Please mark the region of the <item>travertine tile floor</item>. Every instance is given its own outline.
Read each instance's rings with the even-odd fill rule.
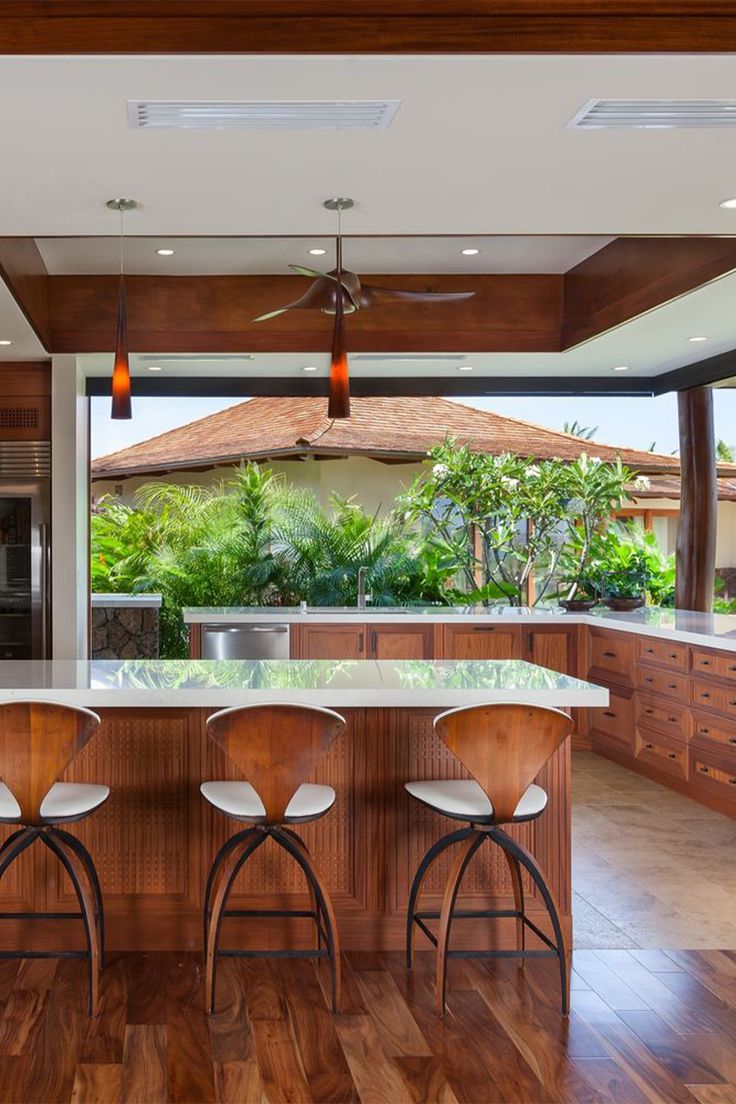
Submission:
[[[572,817],[574,946],[580,948],[703,948],[736,949],[736,822],[591,752],[573,753]]]

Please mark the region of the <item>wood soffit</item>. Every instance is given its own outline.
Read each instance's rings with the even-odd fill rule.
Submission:
[[[5,54],[243,53],[328,54],[378,54],[509,53],[715,52],[736,50],[736,10],[731,0],[589,0],[452,0],[355,0],[347,6],[342,0],[168,0],[75,0],[0,0],[0,40]]]

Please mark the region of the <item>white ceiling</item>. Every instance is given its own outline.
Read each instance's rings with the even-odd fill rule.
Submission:
[[[563,273],[606,245],[612,239],[603,236],[447,237],[406,237],[344,238],[343,247],[344,265],[356,271],[364,273]],[[334,265],[335,239],[321,236],[306,238],[180,238],[156,236],[143,238],[126,238],[124,246],[125,269],[128,273],[161,275],[250,273],[259,274],[285,274],[292,262],[326,271]],[[120,238],[102,237],[37,239],[37,244],[50,274],[103,274],[118,271]],[[174,256],[161,258],[155,251],[160,248],[174,248]],[[327,250],[324,256],[310,256],[312,247]],[[478,248],[476,256],[463,256],[462,249]]]
[[[326,195],[350,195],[359,202],[346,228],[360,234],[623,234],[736,233],[736,210],[722,211],[719,201],[736,193],[736,141],[732,130],[570,130],[566,125],[587,100],[594,98],[732,98],[736,84],[736,55],[520,56],[454,56],[20,57],[0,57],[0,148],[2,159],[0,233],[36,236],[114,234],[115,218],[103,205],[108,198],[122,194],[140,200],[144,207],[128,220],[130,232],[144,235],[329,234],[335,218],[320,207]],[[270,99],[393,98],[403,101],[391,127],[381,131],[165,131],[128,128],[126,101],[136,99]]]
[[[383,355],[373,363],[364,359],[366,353],[351,357],[351,372],[356,376],[446,376],[471,378],[471,372],[461,372],[458,364],[473,365],[473,375],[533,377],[578,376],[582,383],[589,377],[616,378],[617,382],[657,375],[736,347],[736,273],[731,274],[564,353],[506,354],[502,353],[464,354],[459,350],[457,363],[437,362],[420,354],[412,361],[403,353],[392,362]],[[304,365],[316,365],[323,376],[328,373],[329,355],[325,353],[281,354],[253,354],[249,360],[235,353],[230,357],[188,356],[184,359],[153,356],[132,358],[133,374],[148,376],[150,363],[163,367],[156,377],[196,375],[302,377]],[[112,368],[112,354],[83,355],[79,360],[87,376],[109,375]],[[690,336],[707,336],[707,343],[690,343]],[[629,372],[615,373],[613,367],[628,364]]]

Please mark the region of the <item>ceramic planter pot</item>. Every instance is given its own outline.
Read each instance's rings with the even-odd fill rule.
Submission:
[[[638,597],[611,597],[604,599],[604,604],[613,611],[628,611],[643,607],[646,600],[643,595]]]
[[[598,599],[593,598],[589,599],[558,599],[559,606],[569,612],[586,612],[595,607],[598,603]]]

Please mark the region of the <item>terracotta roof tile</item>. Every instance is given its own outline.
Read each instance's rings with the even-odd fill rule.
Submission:
[[[326,404],[323,398],[262,397],[255,398],[93,461],[92,476],[98,479],[174,470],[190,470],[251,458],[258,459],[301,454],[356,454],[409,460],[421,458],[448,434],[478,450],[494,453],[508,451],[537,458],[574,459],[584,452],[612,461],[619,454],[623,462],[637,471],[679,473],[679,458],[586,441],[562,432],[437,397],[365,397],[352,399],[352,418],[330,422],[325,415]],[[736,465],[721,465],[718,470],[736,475]]]

